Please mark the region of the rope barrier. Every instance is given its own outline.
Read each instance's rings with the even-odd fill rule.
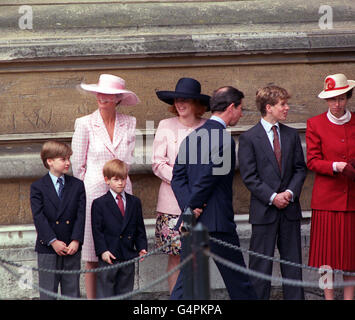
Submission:
[[[25,268],[34,271],[40,272],[44,272],[60,274],[72,274],[91,273],[95,273],[118,268],[116,269],[122,268],[129,265],[137,262],[142,259],[144,259],[162,250],[181,238],[181,236],[179,235],[171,239],[171,241],[153,250],[142,256],[134,258],[128,261],[113,264],[113,265],[91,269],[71,270],[62,270],[50,269],[31,267],[25,266],[15,262],[6,260],[0,256],[0,264],[2,263],[10,265],[19,268]]]
[[[25,266],[12,261],[9,261],[0,257],[0,266],[4,268],[8,272],[18,279],[22,279],[22,276],[13,271],[8,267],[3,264],[9,265],[13,267],[20,268],[25,268],[32,271],[39,271],[60,274],[78,274],[90,272],[101,272],[117,268],[121,268],[139,261],[139,260],[144,259],[160,251],[170,245],[174,242],[181,239],[182,236],[178,235],[165,244],[151,251],[144,255],[130,260],[125,262],[115,264],[111,266],[102,267],[93,269],[73,270],[61,270],[38,268]],[[145,291],[163,281],[186,264],[192,259],[192,253],[182,262],[167,273],[164,274],[143,288],[120,295],[101,299],[97,300],[120,300],[127,299],[144,291]],[[31,287],[36,289],[46,294],[51,297],[59,299],[68,300],[88,300],[83,298],[73,297],[58,294],[40,287],[32,282]]]
[[[193,255],[191,254],[185,258],[181,263],[172,269],[168,272],[164,274],[163,275],[144,287],[138,290],[134,291],[132,291],[132,295],[131,296],[141,293],[145,291],[159,283],[165,280],[171,275],[175,272],[183,267],[189,262],[193,259]],[[129,294],[126,294],[128,296],[123,295],[118,296],[114,297],[106,298],[103,300],[112,300],[112,298],[117,298],[114,300],[120,300],[127,299]]]
[[[178,265],[176,266],[167,273],[164,274],[152,282],[145,286],[140,289],[136,290],[120,295],[105,298],[97,299],[95,300],[124,300],[143,292],[147,290],[161,282],[165,280],[171,275],[178,270],[187,264],[193,257],[192,253]],[[50,296],[58,299],[67,300],[88,300],[88,299],[76,297],[72,297],[55,293],[42,288],[32,282],[30,285],[34,288]],[[6,266],[0,264],[1,268],[2,267],[16,278],[20,280],[21,276],[11,270]]]
[[[174,242],[180,240],[184,235],[175,237],[169,242],[149,252],[143,256],[132,259],[124,262],[118,263],[108,266],[93,269],[73,270],[59,270],[29,267],[0,257],[0,266],[10,273],[18,279],[23,277],[10,269],[7,265],[18,268],[25,268],[32,271],[37,271],[60,274],[77,274],[93,272],[101,272],[112,269],[121,268],[139,261],[159,252],[170,245]],[[276,277],[258,272],[239,265],[225,259],[205,249],[203,253],[207,256],[212,258],[216,261],[236,271],[241,272],[254,277],[269,281],[276,281],[286,285],[319,288],[321,284],[318,282],[305,281]],[[322,272],[328,272],[332,274],[340,274],[344,276],[355,276],[355,272],[349,272],[341,270],[317,268],[269,256],[246,249],[239,246],[236,246],[213,237],[208,238],[220,245],[274,262],[277,262],[291,266],[313,271]],[[140,289],[129,292],[125,294],[105,298],[102,300],[121,300],[130,298],[145,291],[168,278],[172,274],[181,268],[193,258],[192,254],[187,257],[178,265],[152,282]],[[72,297],[55,293],[42,288],[31,282],[32,287],[54,298],[74,300],[86,300],[88,299]],[[333,288],[340,288],[346,286],[355,286],[355,281],[345,281],[331,284]]]
[[[247,253],[254,256],[265,259],[270,261],[277,262],[287,265],[304,269],[306,270],[315,271],[319,272],[319,271],[323,270],[322,268],[318,268],[309,266],[304,264],[300,264],[293,262],[269,256],[249,250],[241,247],[235,246],[231,244],[215,238],[214,237],[210,237],[209,239],[219,244],[229,248],[235,250]],[[355,272],[349,272],[341,270],[336,269],[332,269],[331,272],[335,274],[339,274],[347,276],[355,276]]]
[[[250,276],[256,277],[261,279],[270,281],[274,280],[282,283],[287,285],[294,286],[306,287],[319,288],[319,282],[315,282],[296,280],[289,279],[285,278],[275,277],[258,272],[241,266],[237,264],[231,262],[207,250],[202,251],[208,256],[213,258],[214,260],[231,269],[235,271],[241,272]],[[355,281],[346,281],[348,282],[334,283],[332,285],[333,288],[341,288],[345,286],[355,286]]]

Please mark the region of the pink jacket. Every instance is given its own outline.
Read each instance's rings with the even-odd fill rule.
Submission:
[[[192,132],[196,128],[201,126],[205,123],[206,119],[201,119],[201,122],[196,127],[190,128],[185,126],[179,122],[178,117],[161,120],[158,126],[153,144],[152,157],[152,169],[155,175],[162,180],[159,191],[157,205],[157,212],[180,215],[181,211],[170,185],[174,163],[179,150],[179,146],[186,136]]]
[[[99,111],[97,110],[91,114],[80,118],[75,121],[75,131],[72,140],[72,144],[73,154],[71,159],[73,172],[74,176],[84,181],[86,186],[95,188],[98,183],[105,183],[102,171],[104,164],[111,159],[117,158],[129,164],[133,163],[133,155],[135,144],[135,135],[136,119],[130,116],[116,113],[116,118],[113,141],[111,141]],[[126,189],[127,192],[132,193],[131,183],[128,178]]]
[[[133,153],[135,145],[135,136],[136,118],[118,113],[116,115],[114,133],[112,143],[99,111],[98,109],[93,113],[77,119],[75,122],[75,131],[72,140],[72,144],[73,154],[71,158],[73,172],[74,176],[84,181],[86,196],[86,218],[84,240],[82,255],[83,261],[97,261],[92,235],[91,222],[91,208],[93,200],[105,194],[109,189],[108,185],[105,183],[102,171],[105,163],[110,160],[117,158],[129,164],[133,162]],[[125,191],[132,194],[132,185],[128,176]]]

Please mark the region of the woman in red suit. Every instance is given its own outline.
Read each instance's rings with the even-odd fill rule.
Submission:
[[[312,214],[310,242],[309,266],[337,269],[351,272],[355,271],[355,183],[354,176],[350,177],[348,172],[354,172],[353,167],[355,156],[355,113],[349,111],[346,107],[349,100],[352,96],[352,90],[355,85],[355,81],[349,80],[342,74],[326,76],[324,89],[317,97],[326,100],[328,111],[311,118],[307,122],[306,138],[307,148],[307,165],[309,169],[315,172],[315,178],[311,202]],[[334,299],[334,292],[331,286],[332,281],[323,284],[325,299]],[[344,286],[344,299],[351,300],[354,296],[354,285]],[[344,281],[350,281],[354,284],[355,276],[344,276]]]

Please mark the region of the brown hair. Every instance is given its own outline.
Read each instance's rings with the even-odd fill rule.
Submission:
[[[351,89],[351,90],[346,92],[346,96],[348,100],[349,99],[352,97],[353,89]]]
[[[288,93],[286,89],[276,86],[266,86],[266,87],[258,89],[256,93],[256,105],[262,116],[266,116],[266,105],[268,104],[272,106],[276,105],[280,100],[286,100],[290,98],[291,97],[289,93]]]
[[[202,104],[201,104],[200,100],[196,99],[192,99],[193,101],[193,107],[195,115],[198,118],[202,117],[202,116],[206,111],[206,106],[205,106]],[[175,104],[174,104],[170,106],[168,110],[172,113],[176,115],[176,116],[180,116],[179,115],[177,111]]]
[[[105,163],[104,167],[103,168],[103,175],[109,179],[113,177],[117,177],[122,179],[126,179],[128,175],[128,167],[126,163],[118,159],[114,159]]]
[[[69,157],[73,154],[71,147],[66,144],[62,142],[56,141],[48,141],[43,144],[40,155],[43,163],[46,168],[50,169],[47,162],[47,159],[51,159],[63,157],[64,158]]]

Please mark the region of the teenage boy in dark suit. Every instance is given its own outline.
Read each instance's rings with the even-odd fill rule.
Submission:
[[[276,86],[267,86],[258,90],[256,94],[256,104],[261,114],[261,120],[254,126],[239,137],[239,159],[240,173],[244,183],[251,194],[249,219],[252,226],[252,233],[250,243],[250,250],[269,256],[274,256],[275,246],[277,246],[282,259],[300,264],[302,263],[301,237],[300,229],[302,214],[301,206],[299,200],[303,184],[306,177],[307,170],[300,138],[297,130],[281,123],[286,120],[289,109],[288,100],[290,96],[286,89]],[[272,262],[255,256],[250,256],[249,263],[249,268],[258,272],[270,275],[272,274]],[[254,277],[250,277],[259,299],[270,299],[271,282]],[[304,300],[304,288],[284,285],[283,289],[284,299],[291,300]],[[281,273],[284,278],[302,281],[302,269],[291,266],[280,264]]]
[[[81,264],[81,246],[83,242],[85,219],[85,212],[86,198],[84,185],[82,181],[74,177],[67,175],[70,165],[71,148],[63,142],[49,141],[43,144],[41,152],[41,158],[45,167],[49,170],[47,174],[32,184],[30,190],[30,203],[37,235],[35,250],[38,255],[38,267],[46,269],[67,270],[80,270]],[[80,297],[80,289],[79,284],[80,274],[58,274],[39,271],[39,287],[57,294],[60,283],[61,294],[73,297]],[[55,299],[40,291],[40,299]]]

